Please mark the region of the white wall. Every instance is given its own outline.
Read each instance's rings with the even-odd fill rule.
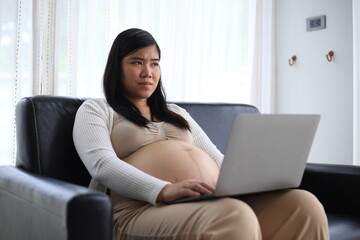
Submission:
[[[353,67],[352,22],[352,0],[277,0],[276,13],[277,18],[276,33],[277,80],[276,87],[276,112],[281,113],[320,113],[322,117],[309,159],[310,162],[317,162],[349,164],[353,164]],[[320,15],[326,15],[326,29],[310,32],[306,32],[306,18]],[[331,50],[335,51],[334,61],[330,63],[326,61],[326,54]],[[290,67],[287,60],[293,55],[297,55],[296,66]]]

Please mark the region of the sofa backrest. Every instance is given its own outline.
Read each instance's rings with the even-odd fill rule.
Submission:
[[[17,149],[16,166],[23,168],[31,172],[73,183],[85,186],[89,185],[90,176],[76,152],[72,138],[72,132],[74,120],[77,110],[84,100],[75,98],[54,96],[34,96],[21,99],[16,106],[16,129]]]
[[[17,154],[16,165],[29,171],[79,185],[88,186],[90,180],[90,176],[78,155],[75,149],[72,137],[72,132],[75,116],[78,109],[85,99],[56,96],[35,96],[24,98],[19,101],[16,107],[16,124],[17,146]],[[258,113],[258,110],[253,106],[241,104],[190,103],[176,103],[186,109],[204,130],[222,153],[226,145],[234,115],[237,113]]]
[[[244,113],[249,114],[260,113],[256,107],[250,105],[242,104],[216,103],[176,103],[181,107],[185,108],[206,133],[212,141],[222,153],[224,153],[230,133],[233,120],[236,114],[240,113]]]

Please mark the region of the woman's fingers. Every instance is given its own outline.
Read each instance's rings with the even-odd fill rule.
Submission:
[[[183,187],[190,188],[192,190],[201,194],[211,194],[215,189],[209,185],[205,183],[201,182],[192,182]]]
[[[213,193],[215,189],[211,186],[203,182],[202,182],[195,180],[188,180],[180,182],[166,185],[161,191],[158,196],[158,201],[165,201],[163,202],[172,201],[178,199],[178,198],[187,197],[197,196],[203,194],[209,194]]]

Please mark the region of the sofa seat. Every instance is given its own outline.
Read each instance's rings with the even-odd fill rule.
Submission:
[[[327,216],[328,216],[329,224],[329,229],[331,238],[329,239],[334,240],[359,240],[360,238],[360,217],[356,217],[342,214],[338,214],[328,213]]]

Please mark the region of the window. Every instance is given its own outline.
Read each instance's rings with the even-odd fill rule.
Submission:
[[[32,81],[32,23],[31,18],[32,10],[31,1],[20,2],[18,6],[17,1],[7,0],[1,0],[0,4],[0,86],[1,92],[0,97],[1,105],[0,130],[1,134],[0,143],[0,165],[4,164],[13,164],[15,157],[15,130],[14,126],[15,120],[15,105],[19,98],[31,94]]]
[[[168,100],[173,101],[223,102],[250,103],[250,84],[248,71],[248,0],[185,0],[181,1],[169,0],[84,0],[74,1],[68,0],[56,1],[52,0],[32,1],[24,1],[0,0],[0,37],[1,41],[0,64],[0,85],[3,116],[0,121],[1,141],[0,164],[13,164],[15,155],[14,110],[15,103],[22,97],[37,94],[49,94],[84,97],[102,97],[102,77],[108,53],[113,40],[119,32],[132,27],[142,28],[152,33],[158,42],[162,51],[161,67],[163,81]]]

